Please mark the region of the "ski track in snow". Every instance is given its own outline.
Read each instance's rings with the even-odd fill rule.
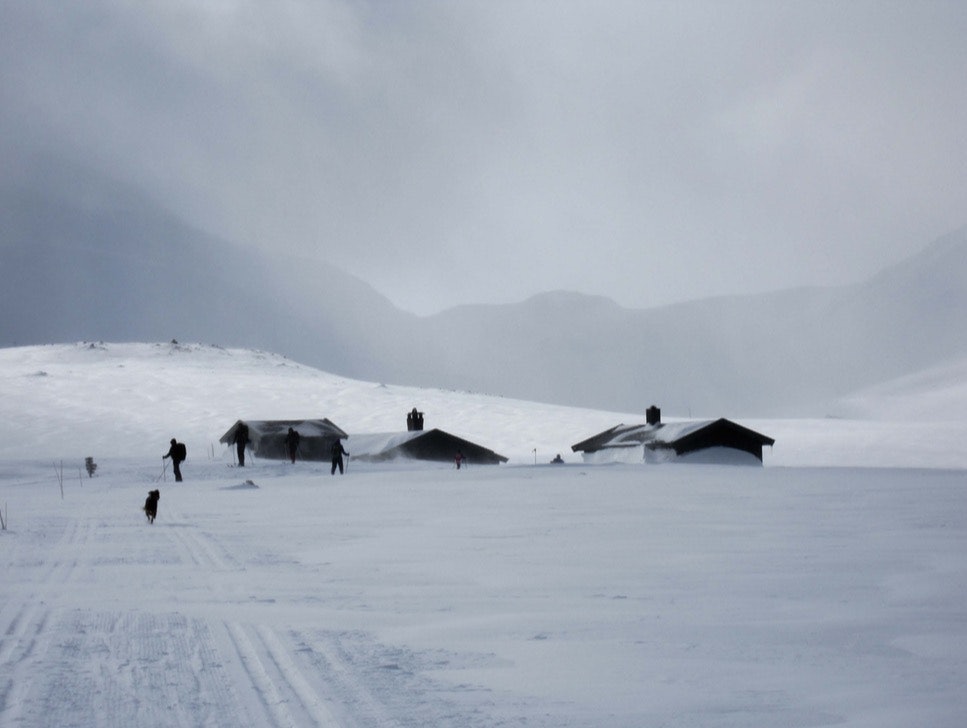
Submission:
[[[31,586],[11,589],[0,610],[0,726],[119,726],[297,726],[394,727],[495,725],[494,716],[478,709],[487,702],[486,695],[468,686],[442,686],[422,675],[425,671],[460,659],[420,656],[403,649],[384,646],[362,631],[278,628],[265,621],[242,619],[250,610],[271,607],[273,600],[232,587],[253,563],[270,565],[278,557],[261,552],[247,565],[214,535],[192,521],[178,504],[173,484],[164,484],[157,523],[117,528],[113,505],[118,491],[87,488],[84,496],[97,498],[96,519],[87,513],[57,519],[61,532],[56,537],[50,531],[21,533],[35,543],[17,554],[38,553],[31,573],[39,577]],[[168,578],[164,573],[170,566],[175,577],[186,569],[201,574],[215,592],[207,602],[226,601],[212,608],[158,609],[156,589]],[[143,575],[132,583],[131,603],[112,608],[84,590],[86,574],[105,567]],[[444,695],[468,690],[472,698],[458,704]],[[142,472],[132,478],[152,488],[160,484]],[[142,544],[131,546],[131,528],[142,529]],[[232,613],[238,607],[234,617],[203,617],[194,612]]]
[[[356,636],[353,647],[364,645],[365,660],[345,647],[345,639],[337,632],[281,634],[271,626],[233,621],[223,621],[212,626],[219,645],[218,653],[236,657],[233,684],[240,686],[237,691],[249,697],[245,706],[253,724],[278,727],[311,725],[316,726],[410,726],[425,725],[422,720],[408,721],[394,716],[405,715],[413,706],[397,704],[391,707],[384,704],[387,695],[394,695],[397,685],[382,685],[378,683],[396,683],[400,680],[378,680],[372,689],[367,684],[381,677],[380,670],[396,671],[397,665],[383,663],[373,670],[371,663],[379,658],[379,649]],[[215,573],[244,568],[213,536],[183,525],[184,515],[172,508],[171,517],[176,525],[170,531],[174,545],[185,561],[211,573]],[[464,718],[453,725],[470,725]]]
[[[75,555],[89,538],[90,526],[75,520],[66,521],[64,530],[54,551],[58,558],[45,562],[40,573],[41,578],[30,591],[19,592],[17,598],[6,600],[0,612],[0,628],[4,636],[0,649],[0,665],[12,667],[11,674],[4,677],[0,705],[11,707],[5,720],[12,724],[21,720],[26,707],[30,681],[24,678],[30,667],[49,648],[51,613],[49,603],[54,593],[69,583],[78,563]]]
[[[205,623],[176,613],[146,614],[138,612],[93,610],[70,606],[69,599],[79,568],[79,559],[94,542],[99,523],[93,520],[68,519],[56,546],[49,552],[56,556],[45,563],[40,581],[30,590],[14,591],[0,611],[0,627],[4,636],[0,651],[4,687],[0,696],[0,725],[113,726],[150,725],[194,726],[201,725],[240,725],[239,716],[223,712],[236,701],[228,698],[232,688],[218,671],[219,661]],[[186,552],[198,563],[213,563],[211,553],[202,540],[183,540],[188,546]],[[81,671],[72,667],[78,664],[86,666]]]

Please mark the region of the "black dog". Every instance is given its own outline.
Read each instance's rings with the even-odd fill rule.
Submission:
[[[153,523],[156,517],[158,502],[160,498],[160,494],[159,490],[153,490],[149,492],[143,509],[147,517],[149,523]]]

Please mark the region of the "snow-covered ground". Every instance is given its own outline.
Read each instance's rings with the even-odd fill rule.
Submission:
[[[341,379],[269,354],[196,346],[106,344],[0,349],[0,554],[0,726],[296,725],[381,726],[961,726],[967,710],[967,463],[964,418],[909,419],[909,410],[929,392],[963,393],[962,367],[888,388],[888,407],[870,391],[849,401],[851,419],[752,421],[719,412],[777,439],[762,468],[700,465],[586,465],[570,452],[569,445],[605,428],[644,417]],[[431,464],[350,465],[346,475],[332,477],[326,464],[255,461],[240,470],[217,438],[237,419],[328,417],[349,433],[404,430],[406,412],[415,406],[426,412],[426,422],[510,456],[510,465],[463,469]],[[189,443],[184,483],[174,484],[160,457],[173,435]],[[140,508],[150,488],[161,490],[158,521],[148,526]],[[99,464],[93,479],[82,470],[85,455]],[[545,464],[559,451],[567,465]]]

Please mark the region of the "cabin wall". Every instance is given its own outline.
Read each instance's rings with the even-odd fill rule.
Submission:
[[[314,436],[301,436],[296,459],[306,461],[321,461],[328,462],[331,458],[331,449],[334,442],[338,439],[334,436],[328,437]],[[263,435],[252,443],[254,455],[259,458],[277,460],[288,460],[288,455],[285,444],[285,434],[273,435]]]

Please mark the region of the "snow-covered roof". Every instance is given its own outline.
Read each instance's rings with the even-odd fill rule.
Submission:
[[[680,422],[630,425],[620,424],[572,446],[572,451],[590,453],[605,449],[644,447],[655,450],[667,448],[682,453],[717,446],[731,447],[756,454],[761,460],[761,449],[763,445],[773,445],[773,439],[723,418],[715,420],[684,421]]]
[[[391,451],[410,441],[422,435],[424,431],[406,431],[408,432],[351,434],[346,445],[351,448],[354,455],[363,458]]]
[[[389,433],[351,434],[347,442],[347,447],[355,460],[382,461],[398,458],[438,461],[451,461],[458,450],[469,462],[485,464],[495,464],[508,461],[507,458],[489,449],[441,430],[435,428],[428,430],[423,430]]]
[[[661,424],[656,425],[648,424],[626,425],[622,423],[591,437],[572,446],[572,451],[576,452],[580,451],[591,452],[606,448],[627,448],[640,446],[647,442],[654,441],[663,427]]]
[[[289,420],[243,420],[249,428],[249,437],[251,442],[258,443],[263,437],[279,435],[284,437],[290,427],[299,433],[302,438],[321,437],[334,437],[344,438],[349,437],[346,433],[327,418],[319,419]],[[233,443],[236,428],[243,421],[238,419],[220,439],[220,443],[229,444]]]

